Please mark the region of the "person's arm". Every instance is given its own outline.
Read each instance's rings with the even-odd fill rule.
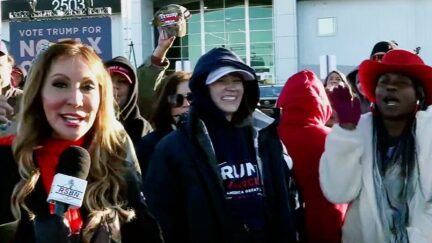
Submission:
[[[319,169],[319,178],[322,191],[326,198],[333,203],[346,203],[350,202],[356,198],[360,192],[361,186],[362,169],[360,161],[364,148],[361,140],[360,131],[356,130],[347,130],[342,128],[338,125],[334,125],[331,132],[326,139],[324,152],[320,160]]]
[[[151,111],[154,100],[154,93],[155,89],[159,86],[164,76],[166,70],[169,66],[169,61],[166,57],[167,53],[174,43],[175,37],[172,37],[168,39],[163,39],[161,34],[159,36],[158,46],[155,49],[152,55],[139,67],[137,71],[138,79],[138,89],[139,87],[138,96],[139,96],[138,103],[141,113],[144,118],[148,119]]]

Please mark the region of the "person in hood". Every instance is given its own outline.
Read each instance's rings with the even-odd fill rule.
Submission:
[[[259,99],[258,82],[254,70],[243,62],[237,55],[225,48],[216,48],[209,51],[198,60],[189,84],[193,99],[185,123],[165,137],[159,142],[151,159],[144,184],[144,189],[149,207],[161,225],[165,242],[297,242],[295,224],[295,203],[292,177],[288,162],[289,158],[277,135],[277,125],[274,119],[255,109]]]
[[[318,171],[320,158],[324,150],[324,143],[327,135],[332,130],[325,125],[330,118],[332,113],[332,109],[323,84],[321,81],[312,71],[304,70],[295,74],[288,79],[281,93],[277,102],[277,107],[281,108],[281,119],[278,128],[279,136],[289,152],[293,160],[293,171],[296,184],[305,203],[304,213],[305,213],[306,238],[304,242],[319,242],[334,243],[341,242],[341,229],[347,205],[345,204],[340,205],[329,202],[324,196],[320,188]]]
[[[342,232],[343,243],[360,242],[386,242],[397,243],[420,242],[432,242],[432,177],[430,172],[432,168],[431,140],[432,130],[432,108],[432,67],[426,65],[416,53],[401,49],[395,49],[385,53],[381,62],[366,60],[361,63],[359,69],[360,80],[366,96],[373,104],[373,111],[360,116],[360,103],[354,103],[348,91],[343,89],[336,89],[330,98],[346,102],[337,102],[336,108],[341,122],[333,127],[331,133],[326,137],[325,149],[320,161],[319,175],[322,191],[328,200],[335,203],[350,203]]]
[[[118,56],[106,62],[105,65],[111,76],[113,84],[114,95],[119,111],[119,120],[124,126],[128,134],[131,138],[135,145],[140,139],[153,130],[149,122],[141,116],[137,103],[138,95],[138,89],[137,76],[135,70],[130,62],[124,56]]]

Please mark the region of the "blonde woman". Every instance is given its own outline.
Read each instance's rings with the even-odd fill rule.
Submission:
[[[37,58],[30,71],[22,100],[20,113],[18,115],[18,131],[16,136],[1,138],[0,155],[3,161],[0,179],[2,184],[0,224],[13,220],[12,215],[19,220],[14,239],[17,242],[101,242],[132,242],[139,237],[141,242],[161,242],[159,227],[152,216],[148,212],[140,188],[140,180],[136,159],[130,159],[134,153],[130,140],[124,129],[116,119],[113,103],[113,93],[111,80],[101,60],[92,49],[82,44],[70,41],[53,44]],[[70,209],[66,212],[64,220],[52,213],[54,207],[46,202],[47,197],[55,172],[59,155],[70,145],[78,145],[88,150],[91,158],[90,172],[87,179],[88,183],[82,207],[78,209]],[[40,235],[35,229],[44,229]]]

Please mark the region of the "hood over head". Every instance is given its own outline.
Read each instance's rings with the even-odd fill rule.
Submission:
[[[135,117],[139,114],[139,110],[137,105],[138,93],[138,88],[137,75],[135,69],[132,65],[128,59],[122,56],[118,56],[114,58],[105,62],[105,65],[110,74],[115,73],[119,73],[127,77],[128,80],[131,84],[132,89],[129,94],[128,99],[124,107],[120,109],[120,114],[121,122],[125,120],[129,117]]]
[[[245,81],[243,82],[244,88],[244,95],[239,110],[243,115],[241,115],[240,120],[244,120],[247,116],[250,116],[257,106],[259,99],[259,90],[258,83],[254,69],[245,64],[241,58],[231,51],[225,48],[214,48],[205,54],[198,60],[191,78],[189,82],[189,86],[192,92],[193,100],[191,105],[193,109],[195,109],[202,115],[209,116],[215,119],[220,119],[226,121],[224,113],[215,105],[210,96],[208,84],[205,83],[211,83],[223,76],[234,71],[241,74]],[[228,69],[222,67],[230,67]],[[218,74],[224,74],[221,76]]]
[[[332,112],[331,106],[322,82],[311,70],[303,70],[290,77],[283,88],[277,102],[277,107],[282,108],[282,114],[281,123],[299,124],[304,126],[315,125],[325,125],[331,116]]]

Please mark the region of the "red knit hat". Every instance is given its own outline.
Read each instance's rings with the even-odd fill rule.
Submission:
[[[369,101],[376,102],[375,95],[375,89],[379,76],[386,73],[398,73],[415,79],[419,81],[425,92],[427,105],[432,104],[432,67],[426,65],[418,55],[410,51],[399,49],[394,49],[385,54],[381,62],[366,60],[361,63],[359,67],[359,72],[360,82]]]

